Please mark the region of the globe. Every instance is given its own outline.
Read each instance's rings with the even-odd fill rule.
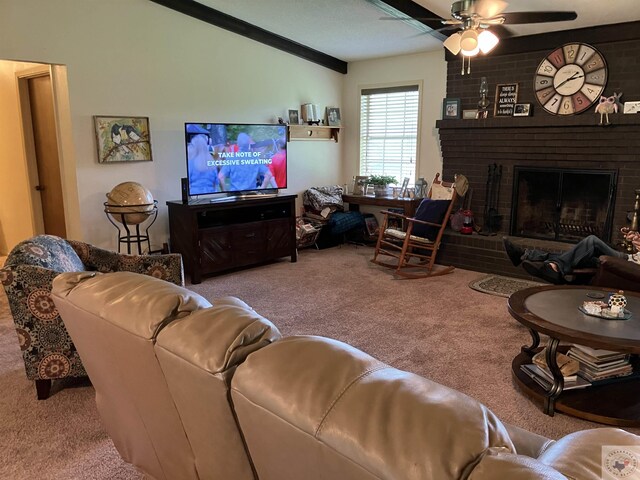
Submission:
[[[155,206],[154,200],[150,191],[142,185],[136,182],[128,181],[116,185],[110,192],[106,194],[108,200],[105,204],[105,211],[112,215],[115,220],[122,223],[123,217],[126,224],[131,225],[143,223],[153,213]]]

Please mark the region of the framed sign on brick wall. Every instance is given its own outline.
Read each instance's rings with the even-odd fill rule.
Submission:
[[[514,112],[514,107],[517,101],[518,87],[518,83],[510,83],[508,84],[499,84],[496,86],[496,90],[494,110],[494,117],[512,117]]]

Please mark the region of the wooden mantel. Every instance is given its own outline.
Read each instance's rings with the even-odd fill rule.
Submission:
[[[640,114],[613,114],[609,116],[611,124],[607,126],[599,126],[600,114],[586,113],[581,115],[565,116],[552,116],[548,115],[535,117],[501,117],[482,119],[472,119],[468,120],[456,119],[448,119],[435,121],[437,129],[464,129],[487,128],[540,128],[548,127],[550,128],[580,126],[587,127],[595,127],[614,130],[616,126],[640,125]]]

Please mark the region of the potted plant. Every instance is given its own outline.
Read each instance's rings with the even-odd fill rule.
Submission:
[[[397,184],[397,180],[394,176],[384,175],[371,175],[368,180],[367,183],[374,186],[374,192],[375,196],[387,196],[388,190],[388,184]]]

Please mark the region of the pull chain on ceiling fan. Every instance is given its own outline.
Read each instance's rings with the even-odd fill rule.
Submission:
[[[457,30],[443,42],[443,46],[454,55],[462,54],[462,75],[465,75],[465,57],[468,61],[466,74],[470,74],[470,59],[481,52],[485,55],[498,45],[500,39],[490,30],[491,26],[508,24],[513,25],[518,24],[541,23],[576,20],[577,16],[576,12],[568,11],[558,11],[504,12],[509,4],[502,0],[458,0],[451,5],[451,19],[413,17],[417,21],[434,20],[440,21],[445,27],[428,32],[432,34],[453,30]],[[382,19],[405,20],[413,18],[399,12],[388,17]],[[368,0],[374,4],[376,0]]]

